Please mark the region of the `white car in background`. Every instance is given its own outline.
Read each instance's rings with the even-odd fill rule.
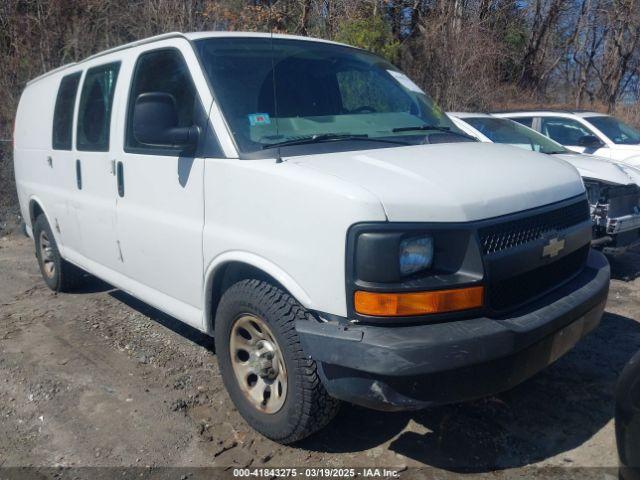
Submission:
[[[587,191],[594,225],[593,236],[593,245],[602,248],[606,254],[619,254],[640,243],[640,175],[639,169],[603,158],[571,151],[554,141],[529,128],[511,120],[481,113],[448,112],[456,126],[461,130],[483,142],[502,143],[550,155],[568,162],[575,167],[583,178]]]
[[[576,152],[593,154],[632,165],[640,167],[640,131],[612,116],[596,112],[582,111],[516,111],[495,113],[495,116],[509,118],[535,130]]]

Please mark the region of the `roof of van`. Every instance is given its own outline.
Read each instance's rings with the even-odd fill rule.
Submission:
[[[192,41],[208,38],[237,38],[241,37],[291,39],[327,43],[336,45],[349,46],[345,44],[317,38],[283,34],[251,32],[204,31],[206,32],[190,32],[186,33],[178,32],[170,32],[142,39],[105,50],[92,55],[80,61],[67,64],[45,73],[27,82],[27,86],[43,78],[70,67],[98,57],[130,48],[163,40],[173,38],[183,38]]]

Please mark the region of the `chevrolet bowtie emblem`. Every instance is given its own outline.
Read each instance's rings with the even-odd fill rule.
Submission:
[[[565,240],[555,237],[548,240],[547,244],[543,248],[542,256],[552,258],[556,256],[564,249],[565,245]]]

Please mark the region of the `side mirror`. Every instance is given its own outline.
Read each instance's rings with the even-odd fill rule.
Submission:
[[[584,147],[590,149],[597,149],[603,146],[603,144],[596,136],[592,135],[584,135],[578,139],[578,146]]]
[[[175,99],[171,94],[160,92],[141,93],[136,100],[133,115],[133,135],[140,144],[168,147],[193,147],[197,145],[199,134],[198,126],[178,127],[178,116]]]

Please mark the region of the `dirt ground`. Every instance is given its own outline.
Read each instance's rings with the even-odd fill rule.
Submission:
[[[613,390],[617,376],[628,359],[640,348],[640,251],[612,261],[613,278],[607,311],[600,327],[557,363],[511,391],[479,401],[411,413],[384,414],[346,405],[333,423],[325,431],[290,448],[278,445],[253,432],[242,420],[223,390],[212,339],[94,278],[80,293],[54,295],[41,281],[30,240],[15,232],[0,238],[0,466],[191,466],[303,467],[308,466],[394,467],[402,469],[425,465],[445,474],[460,472],[518,472],[529,465],[571,467],[613,467],[617,465],[613,419]]]

